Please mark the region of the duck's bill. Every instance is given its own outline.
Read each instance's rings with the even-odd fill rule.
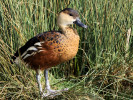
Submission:
[[[83,24],[78,17],[74,23],[79,26],[85,28],[87,28],[87,25]]]

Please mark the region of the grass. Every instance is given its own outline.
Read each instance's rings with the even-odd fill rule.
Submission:
[[[50,30],[58,30],[56,20],[58,12],[64,8],[69,7],[78,10],[82,22],[88,25],[88,29],[83,29],[73,25],[77,30],[80,36],[80,41],[79,50],[77,56],[72,60],[68,62],[52,68],[49,75],[51,84],[53,89],[60,89],[68,87],[70,90],[62,95],[54,99],[83,100],[87,100],[90,98],[93,100],[129,100],[133,99],[133,1],[131,0],[67,0],[15,0],[1,0],[0,3],[0,99],[40,99],[37,85],[35,77],[35,72],[28,68],[22,61],[19,66],[10,63],[11,55],[13,55],[17,49],[23,45],[32,37],[39,33]],[[44,79],[42,79],[43,87],[44,85]],[[129,37],[126,35],[129,34]]]

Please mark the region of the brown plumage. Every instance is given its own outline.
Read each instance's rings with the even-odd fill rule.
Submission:
[[[42,89],[41,85],[39,81],[39,70],[46,70],[44,75],[47,76],[47,72],[46,72],[48,68],[55,66],[59,64],[67,61],[73,58],[76,54],[78,50],[79,42],[79,36],[76,30],[72,28],[69,27],[69,25],[74,23],[82,27],[87,28],[87,26],[80,22],[78,12],[70,8],[65,8],[67,9],[62,10],[59,14],[57,21],[58,26],[60,27],[61,31],[53,31],[45,32],[41,34],[39,34],[32,38],[23,46],[16,52],[14,57],[13,58],[15,63],[19,64],[19,59],[20,59],[27,63],[30,67],[32,69],[36,70],[37,74],[37,80],[39,87],[41,93],[42,93]],[[50,89],[49,83],[48,81],[48,77],[45,77],[47,93],[44,93],[43,96],[47,96],[49,95],[55,96],[56,92]],[[53,94],[54,92],[54,95]]]
[[[77,33],[75,32],[77,31],[73,32],[74,30],[71,28],[66,29],[70,31],[67,32],[67,35],[62,34],[58,32],[46,32],[45,34],[37,35],[36,37],[41,43],[42,41],[41,46],[36,46],[36,47],[38,50],[35,55],[27,57],[27,58],[23,60],[30,65],[32,69],[36,69],[35,70],[39,69],[43,70],[47,68],[49,68],[53,66],[55,66],[61,63],[69,60],[73,58],[76,54],[78,49],[79,41],[79,37]]]

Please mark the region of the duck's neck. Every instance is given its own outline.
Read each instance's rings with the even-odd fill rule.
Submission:
[[[59,25],[60,29],[61,29],[63,34],[66,36],[78,35],[77,31],[74,29],[68,26]]]
[[[66,30],[70,27],[68,26],[62,25],[58,25],[60,28],[63,34],[66,34]]]

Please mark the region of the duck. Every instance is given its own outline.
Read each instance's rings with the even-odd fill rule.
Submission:
[[[12,58],[14,63],[19,64],[20,62],[20,60],[26,63],[31,69],[35,70],[36,74],[36,78],[39,90],[41,96],[44,97],[50,96],[53,97],[60,94],[61,92],[66,91],[69,89],[67,88],[60,90],[53,90],[51,89],[48,77],[48,72],[50,68],[73,59],[76,55],[78,51],[80,37],[79,36],[76,29],[70,27],[70,25],[75,24],[83,28],[87,28],[87,25],[84,24],[80,21],[79,14],[77,11],[71,8],[66,8],[59,12],[57,19],[57,25],[59,26],[60,30],[61,31],[49,31],[38,34],[32,38],[27,41],[24,46],[20,47],[16,52]],[[41,83],[41,77],[40,73],[43,72],[44,72],[45,80],[45,87],[44,91],[43,91]]]

